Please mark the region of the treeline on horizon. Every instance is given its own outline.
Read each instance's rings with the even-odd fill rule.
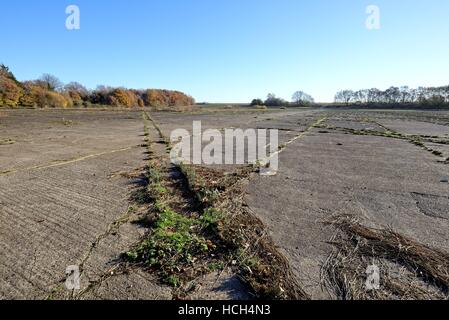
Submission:
[[[147,106],[159,109],[168,109],[189,106],[196,104],[194,98],[182,92],[170,90],[150,89],[140,90],[102,86],[98,86],[96,90],[89,90],[79,83],[73,82],[64,85],[57,77],[47,74],[36,80],[19,82],[6,65],[0,64],[0,107],[8,107],[13,108],[20,107],[43,108],[55,108],[88,107],[95,105],[102,105],[118,107],[143,107]]]
[[[376,88],[360,90],[359,91],[347,90],[342,90],[335,95],[335,103],[338,103],[348,105],[381,105],[398,106],[415,105],[436,107],[443,106],[449,106],[449,86],[433,87],[420,87],[416,89],[405,86],[400,87],[391,87],[383,91]]]
[[[384,91],[376,88],[355,91],[351,90],[343,90],[338,92],[335,96],[334,103],[325,105],[336,106],[361,106],[398,107],[449,107],[449,86],[433,87],[420,87],[416,89],[405,86],[400,87],[391,87]],[[265,100],[259,99],[252,100],[250,106],[273,107],[296,107],[321,106],[321,103],[316,103],[312,96],[302,91],[298,91],[293,94],[291,103],[270,93]]]
[[[315,103],[314,98],[310,95],[302,91],[296,91],[292,96],[292,102],[287,101],[282,98],[278,97],[272,93],[268,94],[266,99],[264,100],[258,98],[251,101],[250,105],[257,107],[280,107],[278,106],[285,107],[289,106],[292,107],[296,106],[299,107],[303,107],[310,106]]]

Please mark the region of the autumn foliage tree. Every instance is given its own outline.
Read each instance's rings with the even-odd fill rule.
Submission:
[[[109,104],[113,106],[133,107],[137,105],[137,98],[135,94],[132,91],[121,88],[117,88],[112,91],[109,96]]]
[[[140,97],[138,97],[138,101],[137,99],[138,105],[140,107],[145,107],[145,104],[142,98]]]
[[[72,100],[74,105],[81,105],[86,101],[87,101],[89,96],[89,92],[84,86],[79,83],[75,82],[71,82],[63,87],[63,92]]]
[[[45,74],[37,80],[21,82],[18,82],[10,70],[5,65],[0,65],[0,106],[11,107],[15,107],[20,106],[38,108],[64,108],[83,105],[88,106],[92,104],[107,105],[118,107],[143,107],[148,106],[158,108],[165,108],[194,105],[195,101],[193,98],[181,92],[177,91],[151,89],[145,90],[138,90],[122,88],[116,88],[104,86],[98,86],[97,89],[90,91],[80,84],[75,81],[65,85],[56,77],[49,74]]]
[[[41,86],[32,81],[27,81],[22,83],[23,88],[24,90],[24,94],[21,98],[20,100],[20,104],[25,107],[32,107],[34,108],[43,106],[45,103],[45,98],[46,90]]]
[[[23,94],[23,91],[20,84],[12,73],[9,68],[2,64],[0,67],[0,106],[15,107],[19,106],[19,101]]]
[[[160,107],[168,106],[168,101],[167,101],[165,96],[161,90],[157,90],[152,89],[148,90],[147,90],[144,101],[145,101],[145,105],[155,107],[157,108]]]
[[[73,103],[70,97],[66,95],[51,91],[47,91],[45,95],[45,107],[54,108],[61,108],[59,107],[65,108],[72,107]]]
[[[150,89],[145,92],[143,99],[146,106],[158,108],[164,108],[184,106],[189,106],[194,104],[195,100],[191,97],[181,92],[177,91],[151,89]]]
[[[24,89],[24,93],[20,101],[20,104],[26,107],[43,108],[67,108],[73,106],[73,102],[69,95],[65,93],[61,93],[53,91],[48,90],[45,84],[44,85],[39,81],[27,81],[22,84]]]
[[[10,79],[2,76],[0,76],[0,106],[15,107],[19,106],[19,101],[23,94],[23,90],[17,83]]]

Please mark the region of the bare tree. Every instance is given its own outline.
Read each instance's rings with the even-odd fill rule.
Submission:
[[[420,87],[416,89],[409,88],[408,86],[403,86],[401,87],[391,87],[384,91],[374,88],[366,90],[360,90],[355,92],[350,90],[344,90],[337,93],[335,97],[335,102],[348,104],[353,103],[363,103],[398,104],[409,104],[414,103],[436,105],[440,105],[449,103],[449,86],[435,87]]]
[[[401,94],[399,88],[397,87],[391,87],[385,91],[385,94],[388,101],[388,103],[393,103],[391,104],[398,103],[400,102],[400,100]]]
[[[307,105],[315,102],[312,96],[302,91],[297,91],[293,94],[292,98],[293,102],[298,105]]]
[[[47,89],[51,91],[55,91],[61,89],[63,85],[63,84],[57,77],[50,74],[43,74],[39,80],[39,81],[45,85]]]
[[[288,102],[281,98],[276,97],[276,95],[271,93],[269,94],[268,95],[266,101],[263,103],[267,106],[284,106],[288,104]]]
[[[382,102],[382,91],[376,88],[373,88],[368,90],[368,103],[378,103]]]
[[[71,83],[67,84],[63,87],[63,91],[70,93],[71,92],[75,92],[79,94],[80,96],[85,97],[89,94],[89,90],[84,86],[81,84],[77,82],[69,82]]]
[[[335,97],[335,102],[343,103],[348,104],[354,100],[355,96],[355,92],[351,90],[345,90],[338,92]]]

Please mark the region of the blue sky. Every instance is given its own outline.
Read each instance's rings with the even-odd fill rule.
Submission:
[[[20,80],[35,79],[43,73],[53,73],[65,82],[79,81],[92,89],[100,84],[138,88],[162,88],[182,90],[194,96],[198,101],[219,102],[246,102],[256,97],[264,98],[270,91],[289,100],[294,90],[303,90],[311,94],[319,101],[331,101],[336,91],[347,88],[356,89],[374,87],[385,88],[391,85],[429,86],[449,84],[449,0],[190,0],[41,0],[1,1],[0,37],[1,41],[0,61],[9,66]],[[78,5],[81,12],[81,30],[69,31],[65,28],[65,8],[72,4]],[[370,30],[365,27],[366,7],[371,4],[378,5],[381,13],[381,30]]]

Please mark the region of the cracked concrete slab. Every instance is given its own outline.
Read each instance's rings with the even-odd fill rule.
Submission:
[[[435,248],[446,250],[449,245],[449,222],[441,217],[445,212],[449,212],[449,205],[447,201],[448,185],[441,183],[441,177],[448,174],[449,166],[438,162],[438,157],[406,141],[384,137],[351,135],[334,132],[323,132],[317,129],[287,147],[279,158],[280,171],[275,177],[256,177],[249,186],[248,204],[264,221],[276,243],[289,260],[301,285],[315,299],[327,299],[334,298],[321,288],[321,268],[332,250],[328,242],[337,230],[322,223],[335,214],[351,214],[362,220],[365,225],[372,227],[389,227],[412,239]],[[349,113],[335,112],[326,113],[331,120],[335,116],[340,124],[343,118]],[[376,121],[376,113],[363,112],[363,118],[368,117]],[[432,194],[418,201],[412,194]],[[353,115],[349,114],[349,123],[354,123]],[[423,208],[428,214],[422,214]]]
[[[12,112],[2,119],[2,131],[9,131],[22,137],[17,143],[0,150],[0,168],[10,171],[0,175],[0,241],[2,245],[0,251],[0,297],[6,299],[22,299],[67,298],[68,294],[63,285],[66,269],[70,265],[80,266],[82,272],[81,279],[82,290],[109,270],[122,253],[139,240],[142,232],[137,225],[130,224],[122,225],[112,233],[110,227],[129,210],[129,180],[123,177],[110,178],[115,172],[128,172],[142,166],[144,155],[141,147],[143,127],[140,112],[31,111]],[[150,281],[146,285],[149,291],[143,297],[170,298],[170,290]],[[126,298],[133,295],[126,291],[112,290],[108,292],[102,289],[101,298]],[[61,118],[72,119],[76,129],[54,122]],[[26,130],[21,123],[27,123]],[[107,282],[121,282],[114,279]]]

